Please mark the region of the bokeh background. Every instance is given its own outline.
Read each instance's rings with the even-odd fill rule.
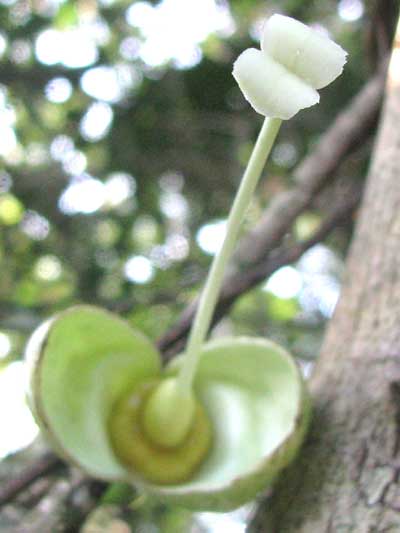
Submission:
[[[264,19],[277,11],[298,18],[338,41],[351,54],[344,75],[322,93],[321,104],[285,123],[249,212],[244,231],[253,225],[274,196],[293,187],[292,169],[314,147],[329,124],[373,72],[378,59],[375,2],[364,3],[360,0],[288,0],[278,1],[236,0],[165,0],[149,2],[119,0],[0,0],[0,454],[2,458],[31,444],[38,432],[24,401],[25,368],[21,359],[26,338],[45,317],[81,301],[117,311],[154,340],[167,331],[199,290],[211,260],[223,238],[227,213],[262,119],[247,105],[231,75],[233,61],[244,48],[257,45]],[[242,295],[214,332],[268,336],[285,345],[298,358],[307,374],[318,352],[326,321],[331,317],[339,294],[344,257],[352,231],[352,222],[337,229],[330,238],[307,251],[296,264],[284,266],[254,289]],[[246,512],[233,514],[195,517],[196,531],[245,531]],[[341,178],[363,182],[371,146],[367,140],[340,168]],[[183,514],[139,514],[147,525],[143,531],[176,531]],[[293,228],[294,238],[306,238],[317,226],[322,215],[318,205],[299,216]]]

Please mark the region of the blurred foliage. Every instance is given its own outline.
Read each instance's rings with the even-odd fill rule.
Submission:
[[[34,315],[45,316],[78,300],[130,310],[132,320],[154,337],[170,324],[193,293],[193,286],[203,278],[210,259],[194,239],[198,230],[208,222],[225,217],[260,121],[244,102],[230,73],[233,60],[242,49],[255,43],[263,19],[277,10],[323,27],[349,49],[351,59],[344,76],[324,92],[321,104],[286,124],[269,167],[270,180],[262,189],[249,216],[249,224],[255,221],[271,195],[290,186],[290,171],[364,80],[369,70],[363,59],[362,17],[352,23],[339,18],[337,1],[318,3],[310,1],[264,2],[239,0],[216,3],[225,20],[217,31],[192,44],[194,57],[183,62],[168,54],[155,65],[146,64],[144,51],[150,40],[154,49],[163,46],[163,35],[155,42],[140,25],[164,5],[174,1],[146,3],[44,0],[0,2],[2,44],[0,99],[4,118],[3,167],[0,177],[0,204],[1,318],[10,323],[13,315],[31,309]],[[134,283],[140,274],[124,275],[127,260],[136,256],[150,260],[135,265],[145,277]],[[285,315],[271,303],[260,311],[263,321],[266,313],[282,321]],[[165,39],[171,39],[171,28],[165,28]],[[181,24],[175,19],[177,36]],[[165,18],[165,26],[175,22]],[[157,49],[151,53],[162,58]]]
[[[198,1],[198,5],[182,0],[135,2],[127,0],[0,0],[0,210],[0,332],[10,345],[0,340],[0,362],[19,358],[25,338],[41,319],[77,301],[103,305],[119,312],[154,339],[163,333],[197,292],[211,259],[199,245],[198,232],[208,224],[225,218],[262,119],[247,106],[231,75],[232,63],[243,48],[256,45],[263,18],[279,11],[318,26],[347,48],[350,59],[343,76],[323,92],[320,104],[285,124],[266,171],[269,180],[262,184],[249,212],[247,226],[254,223],[273,195],[291,186],[291,171],[371,73],[373,60],[368,54],[367,42],[371,5],[361,17],[362,1],[266,0]],[[302,280],[295,294],[281,296],[275,290],[258,288],[243,296],[234,307],[227,326],[236,333],[270,335],[304,358],[312,358],[318,349],[324,323],[331,313],[342,257],[349,240],[350,228],[343,228],[312,259],[296,269]],[[294,238],[306,238],[318,223],[320,214],[317,209],[301,216],[295,225]],[[361,179],[365,172],[368,150],[354,158],[351,179]],[[205,22],[196,17],[199,6],[213,6],[212,16]],[[198,24],[211,28],[202,35],[193,29]],[[179,513],[161,520],[187,520]],[[327,297],[322,278],[332,290]],[[148,23],[158,12],[159,23]],[[178,531],[170,525],[163,530]]]

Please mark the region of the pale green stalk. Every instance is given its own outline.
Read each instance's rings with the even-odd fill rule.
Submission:
[[[222,247],[214,259],[201,296],[188,341],[184,362],[178,377],[178,387],[182,391],[189,392],[196,371],[201,347],[206,337],[218,298],[226,266],[233,252],[237,239],[240,227],[263,169],[280,127],[282,120],[274,118],[266,118],[258,137],[233,204],[228,220],[226,234]]]

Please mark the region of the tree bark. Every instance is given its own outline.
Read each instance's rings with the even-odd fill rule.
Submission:
[[[338,306],[327,333],[321,355],[310,383],[314,404],[314,417],[308,440],[298,461],[282,478],[270,500],[263,503],[250,529],[261,532],[347,533],[400,532],[400,36],[398,31],[388,75],[385,106],[360,215],[349,255],[346,278]]]

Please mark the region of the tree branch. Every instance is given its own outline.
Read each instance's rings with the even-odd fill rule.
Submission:
[[[350,217],[360,200],[361,195],[360,190],[355,189],[345,200],[341,199],[336,202],[312,237],[302,242],[282,246],[272,251],[267,259],[241,272],[234,273],[227,277],[212,320],[213,326],[226,314],[237,298],[260,283],[282,266],[295,262],[310,248],[327,237],[331,231],[341,225]],[[180,321],[163,337],[159,340],[158,345],[165,355],[167,359],[184,347],[185,337],[190,328],[194,314],[196,301],[182,313]],[[174,339],[174,342],[168,343],[168,339]]]
[[[39,63],[35,63],[33,68],[22,68],[10,61],[2,62],[2,67],[0,77],[0,83],[10,86],[20,85],[24,87],[30,87],[43,86],[52,79],[61,76],[69,79],[72,84],[77,85],[82,75],[89,67],[71,69],[60,65],[54,66],[44,66]],[[90,67],[92,68],[100,63],[98,62]]]
[[[62,462],[57,456],[51,452],[45,453],[31,464],[24,469],[21,473],[12,477],[0,487],[0,507],[12,501],[18,494],[24,490],[34,482],[40,478],[52,472],[64,464]]]

